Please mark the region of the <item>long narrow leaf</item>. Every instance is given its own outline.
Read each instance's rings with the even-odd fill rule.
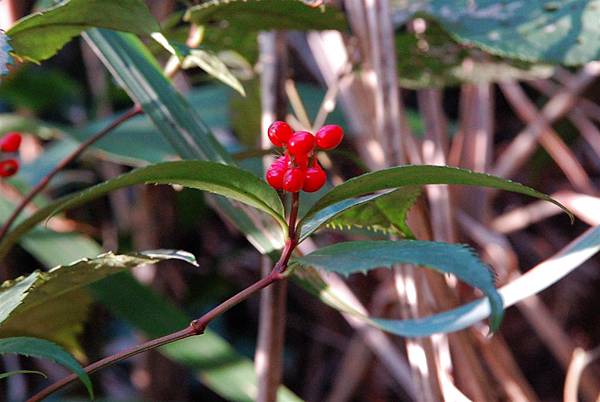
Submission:
[[[0,244],[0,258],[1,260],[9,249],[22,235],[53,214],[78,206],[97,198],[111,191],[138,184],[178,184],[183,186],[207,191],[234,199],[257,208],[271,216],[285,229],[286,225],[282,203],[277,193],[264,182],[250,173],[238,168],[218,163],[202,161],[178,161],[176,162],[166,162],[136,169],[130,172],[92,187],[81,192],[69,195],[50,204],[39,210],[17,226]]]
[[[453,167],[421,165],[408,165],[395,167],[361,175],[351,179],[328,192],[308,211],[301,221],[301,225],[318,212],[323,209],[344,200],[383,190],[408,186],[418,186],[432,184],[449,184],[488,187],[519,193],[554,203],[566,212],[573,218],[571,212],[561,204],[547,195],[539,192],[531,188],[515,182],[490,175]]]
[[[300,269],[294,271],[294,276],[301,284],[324,302],[334,308],[352,314],[377,327],[390,333],[402,336],[415,337],[429,336],[433,334],[455,332],[466,328],[488,317],[491,312],[490,305],[487,299],[481,299],[445,312],[417,319],[399,320],[367,317],[348,304],[337,294],[312,270],[304,270]],[[591,229],[572,242],[559,253],[538,265],[520,277],[498,290],[505,309],[553,285],[600,251],[600,226]]]
[[[296,258],[292,261],[304,266],[320,268],[330,272],[335,272],[347,276],[353,273],[361,272],[365,273],[369,270],[380,267],[391,267],[395,264],[404,263],[418,265],[434,269],[440,272],[453,274],[466,283],[481,290],[487,297],[491,306],[492,314],[491,325],[492,331],[496,330],[501,322],[503,309],[502,300],[495,288],[495,279],[493,274],[489,269],[476,255],[472,249],[463,245],[428,241],[410,240],[402,241],[355,241],[340,243],[317,250],[307,255]]]
[[[33,357],[48,359],[62,365],[75,373],[84,384],[91,398],[93,399],[93,390],[91,381],[89,377],[78,362],[69,354],[59,346],[49,341],[42,339],[27,337],[15,337],[0,339],[0,354],[13,353]]]

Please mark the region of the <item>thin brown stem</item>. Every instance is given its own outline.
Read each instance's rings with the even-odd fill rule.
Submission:
[[[192,326],[179,331],[141,344],[110,356],[88,365],[83,369],[89,374],[98,371],[115,363],[149,350],[192,336],[196,334]],[[41,401],[53,393],[63,388],[77,379],[77,375],[72,374],[52,384],[27,400],[27,402],[34,402]]]
[[[28,194],[24,197],[8,219],[5,221],[0,230],[0,241],[2,241],[8,232],[12,225],[27,206],[40,192],[44,190],[49,183],[58,173],[75,160],[88,148],[114,129],[131,118],[143,112],[140,106],[136,105],[127,112],[116,119],[109,125],[82,143],[70,154],[58,164],[30,190]]]
[[[100,360],[85,367],[84,369],[86,373],[90,374],[136,355],[189,337],[203,334],[207,326],[214,318],[230,309],[248,298],[262,289],[286,277],[274,269],[271,273],[222,303],[199,318],[191,322],[187,328],[181,330],[159,338],[146,342]],[[72,374],[52,384],[30,398],[26,402],[35,402],[40,401],[57,391],[63,388],[77,379],[76,375]]]
[[[299,193],[293,193],[292,202],[288,222],[290,228],[289,236],[279,260],[274,266],[271,273],[220,304],[199,318],[192,321],[188,327],[179,331],[170,334],[141,344],[105,358],[89,365],[84,368],[85,372],[89,374],[110,366],[120,361],[152,349],[193,336],[203,334],[209,324],[213,319],[229,310],[261,290],[286,278],[285,271],[290,258],[298,243],[296,235],[296,227],[299,204]],[[48,386],[26,401],[35,402],[40,401],[76,380],[77,376],[72,374]]]

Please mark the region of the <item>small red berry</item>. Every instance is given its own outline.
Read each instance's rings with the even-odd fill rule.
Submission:
[[[288,192],[293,193],[299,192],[302,189],[304,180],[305,172],[303,169],[297,168],[291,168],[286,171],[283,177],[283,189]]]
[[[291,127],[286,123],[282,121],[275,121],[269,126],[268,131],[268,136],[273,145],[280,147],[285,145],[294,133]]]
[[[325,172],[318,163],[315,163],[313,167],[311,167],[306,170],[303,188],[304,192],[316,192],[322,188],[326,181],[326,174]]]
[[[21,143],[22,137],[20,133],[16,132],[11,132],[6,135],[0,139],[0,151],[5,152],[16,152],[19,148]]]
[[[289,153],[295,156],[308,154],[313,151],[315,144],[315,137],[311,133],[304,131],[299,131],[294,134],[288,141],[288,149]]]
[[[13,159],[7,159],[9,160],[0,161],[0,177],[8,177],[12,176],[17,173],[17,172],[19,168],[19,164],[17,160]]]
[[[287,168],[277,166],[274,162],[269,168],[266,173],[266,180],[270,186],[277,190],[283,190],[283,178]]]
[[[344,136],[343,131],[341,127],[337,125],[327,125],[320,128],[316,134],[316,138],[317,146],[322,149],[327,150],[333,149],[338,146],[341,142]]]
[[[302,169],[308,169],[309,157],[306,153],[302,153],[300,154],[295,155],[294,160],[296,166]]]
[[[285,170],[286,169],[288,168],[290,160],[290,157],[287,155],[285,155],[278,158],[272,163],[271,167],[275,167],[276,166],[281,168]]]

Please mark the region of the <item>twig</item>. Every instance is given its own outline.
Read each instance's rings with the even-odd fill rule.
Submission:
[[[296,235],[296,225],[299,203],[299,193],[294,193],[288,222],[290,236],[287,240],[279,260],[273,267],[271,273],[220,304],[199,318],[192,321],[187,328],[153,340],[146,342],[100,360],[85,367],[84,370],[89,374],[110,366],[118,362],[141,353],[190,337],[203,334],[210,322],[214,319],[250,297],[262,289],[286,278],[285,272],[290,258],[298,243]],[[77,375],[72,374],[45,388],[30,398],[26,402],[38,402],[66,386],[77,379]]]
[[[340,76],[329,86],[320,106],[319,110],[313,124],[312,129],[315,133],[319,128],[323,126],[328,116],[335,108],[336,103],[335,103],[337,95],[342,87],[346,85],[346,81],[352,80],[352,73],[351,75],[352,66],[348,63],[344,68],[341,76]]]
[[[140,106],[136,105],[127,112],[116,119],[109,125],[82,143],[69,155],[60,162],[43,178],[37,183],[21,201],[8,219],[4,223],[0,231],[0,242],[4,239],[10,228],[20,214],[33,199],[36,196],[48,185],[52,178],[68,165],[80,156],[88,147],[92,145],[114,129],[131,118],[143,112]]]

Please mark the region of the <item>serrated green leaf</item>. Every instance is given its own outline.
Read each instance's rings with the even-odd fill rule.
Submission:
[[[362,203],[343,211],[328,221],[326,225],[333,228],[340,227],[353,227],[367,229],[392,235],[396,235],[411,239],[416,238],[406,223],[407,214],[421,192],[419,187],[405,187],[400,190],[396,190],[389,193],[380,194],[370,202]]]
[[[407,165],[394,167],[374,172],[368,173],[355,177],[336,187],[324,195],[306,214],[300,222],[300,226],[315,215],[318,211],[344,200],[383,190],[412,186],[417,186],[431,184],[449,184],[488,187],[519,193],[554,203],[566,212],[573,219],[572,213],[560,203],[549,196],[516,182],[487,174],[474,172],[466,169],[444,166],[416,165]]]
[[[415,238],[405,221],[407,214],[421,192],[418,187],[407,187],[400,190],[389,190],[379,193],[344,200],[321,209],[309,218],[300,222],[300,242],[324,225],[333,229],[340,229],[363,228],[384,233],[398,235],[408,238]]]
[[[11,43],[14,53],[21,58],[36,62],[44,60],[52,56],[59,50],[71,39],[87,29],[94,27],[99,27],[141,34],[147,34],[160,30],[158,22],[153,18],[143,0],[68,0],[41,12],[34,13],[18,21],[7,33],[11,39]]]
[[[432,0],[427,7],[427,12],[439,21],[443,27],[462,43],[477,46],[492,54],[534,62],[542,62],[572,65],[580,65],[600,58],[600,0],[569,0],[559,1],[537,0],[515,0],[500,2],[496,0],[480,0],[475,3],[468,0]]]
[[[248,1],[238,0],[212,0],[190,8],[185,15],[184,19],[200,25],[212,22],[220,22],[227,21],[229,26],[248,31],[257,31],[277,29],[298,30],[347,30],[346,18],[341,11],[332,7],[312,7],[299,0],[252,0]]]
[[[176,161],[162,163],[140,168],[77,193],[66,196],[38,210],[27,219],[15,227],[0,244],[0,261],[4,256],[9,248],[25,233],[52,215],[83,204],[118,189],[139,184],[175,184],[206,191],[227,197],[257,208],[274,218],[285,231],[286,225],[283,205],[277,193],[263,181],[259,179],[251,173],[235,167],[218,163],[202,161]]]
[[[39,375],[45,378],[47,378],[47,377],[43,372],[32,370],[13,370],[15,371],[3,372],[5,373],[0,373],[0,379],[2,379],[21,374],[34,374]]]
[[[182,251],[164,250],[155,250],[146,252],[118,255],[107,253],[94,258],[82,259],[71,264],[56,267],[47,272],[36,271],[28,276],[5,282],[0,288],[0,337],[23,335],[39,337],[61,343],[70,349],[77,350],[76,336],[80,334],[92,300],[85,290],[86,286],[115,273],[141,265],[176,259],[195,264],[195,258],[190,254]]]
[[[15,337],[11,338],[0,339],[0,354],[12,353],[32,357],[47,359],[55,362],[67,368],[77,375],[86,388],[92,400],[94,397],[92,384],[88,375],[77,361],[63,349],[59,346],[47,340],[29,337]]]
[[[375,318],[365,316],[353,306],[345,302],[344,297],[326,284],[314,268],[293,270],[293,276],[300,284],[325,303],[338,310],[352,314],[370,324],[390,333],[402,336],[413,337],[429,336],[438,333],[447,333],[462,330],[484,319],[490,315],[490,306],[487,299],[481,299],[444,312],[420,318],[403,320]],[[556,283],[600,251],[600,225],[590,229],[554,256],[540,264],[520,277],[501,288],[498,292],[502,298],[505,309],[533,295],[537,294]]]
[[[188,69],[196,67],[200,68],[210,75],[226,84],[241,94],[245,96],[244,88],[237,78],[231,73],[225,63],[220,59],[216,53],[208,50],[196,48],[191,48],[183,44],[175,43],[170,43],[166,37],[160,33],[153,33],[152,37],[166,49],[169,53],[178,58],[183,69]]]
[[[305,256],[294,258],[293,262],[304,266],[320,268],[330,272],[334,272],[347,276],[354,273],[361,272],[365,273],[369,270],[380,267],[391,267],[396,264],[412,264],[431,268],[442,273],[448,273],[454,275],[464,282],[481,290],[487,297],[490,303],[492,312],[491,319],[491,328],[494,332],[498,327],[502,319],[503,307],[502,299],[495,289],[495,278],[489,267],[480,260],[472,249],[464,245],[428,241],[410,240],[402,241],[355,241],[340,243],[317,250]]]

